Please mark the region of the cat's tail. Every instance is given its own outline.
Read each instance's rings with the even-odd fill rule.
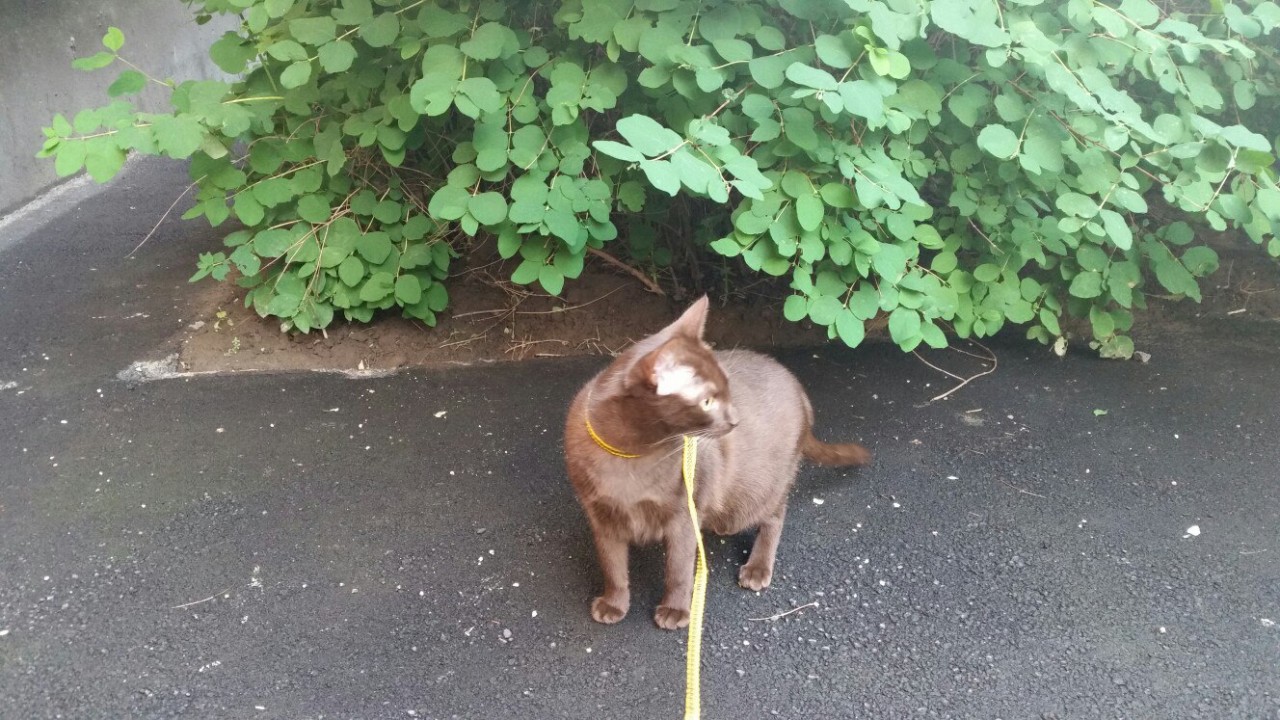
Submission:
[[[872,459],[872,453],[862,445],[855,443],[825,443],[816,439],[810,430],[806,430],[805,435],[801,443],[801,451],[804,457],[820,465],[840,467],[847,466],[860,466],[869,464]]]

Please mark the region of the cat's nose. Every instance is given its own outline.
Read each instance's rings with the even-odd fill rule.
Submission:
[[[726,421],[731,427],[736,427],[739,423],[739,417],[734,409],[730,406],[726,414]]]

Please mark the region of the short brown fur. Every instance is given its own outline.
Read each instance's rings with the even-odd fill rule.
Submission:
[[[592,618],[601,623],[618,623],[629,611],[628,547],[662,541],[666,550],[665,592],[653,618],[660,627],[671,629],[687,626],[697,542],[685,505],[680,469],[681,435],[700,436],[695,497],[704,529],[723,535],[759,528],[749,560],[739,570],[739,584],[756,591],[769,586],[789,492],[801,458],[836,467],[870,463],[871,453],[859,444],[826,444],[812,436],[813,413],[808,397],[794,376],[774,360],[759,354],[740,350],[713,352],[702,340],[708,305],[705,297],[693,304],[676,322],[629,348],[581,389],[570,406],[565,430],[565,454],[569,478],[590,523],[604,577],[604,592],[591,603]],[[632,457],[616,457],[590,436],[588,422],[602,442]]]

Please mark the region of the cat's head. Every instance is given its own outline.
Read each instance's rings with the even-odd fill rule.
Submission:
[[[738,424],[738,417],[730,397],[728,379],[703,337],[709,301],[705,296],[694,303],[681,317],[653,337],[660,343],[636,360],[627,378],[626,386],[631,395],[642,400],[656,421],[660,422],[673,433],[704,433],[715,437],[726,434]]]

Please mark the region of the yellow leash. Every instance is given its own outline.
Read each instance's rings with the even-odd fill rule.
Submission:
[[[690,612],[687,646],[685,708],[684,720],[700,720],[700,661],[703,621],[708,574],[706,559],[699,519],[694,500],[694,483],[698,441],[697,437],[683,436],[682,472],[689,511],[697,541],[697,558]]]
[[[694,582],[691,601],[687,644],[685,709],[684,720],[701,720],[700,698],[700,668],[701,644],[708,574],[706,559],[699,518],[694,499],[694,487],[698,441],[697,437],[683,436],[682,474],[687,500],[688,509],[695,533],[697,550]],[[636,454],[628,453],[606,442],[595,430],[587,417],[585,423],[588,434],[599,447],[614,456],[628,459],[641,457]]]

